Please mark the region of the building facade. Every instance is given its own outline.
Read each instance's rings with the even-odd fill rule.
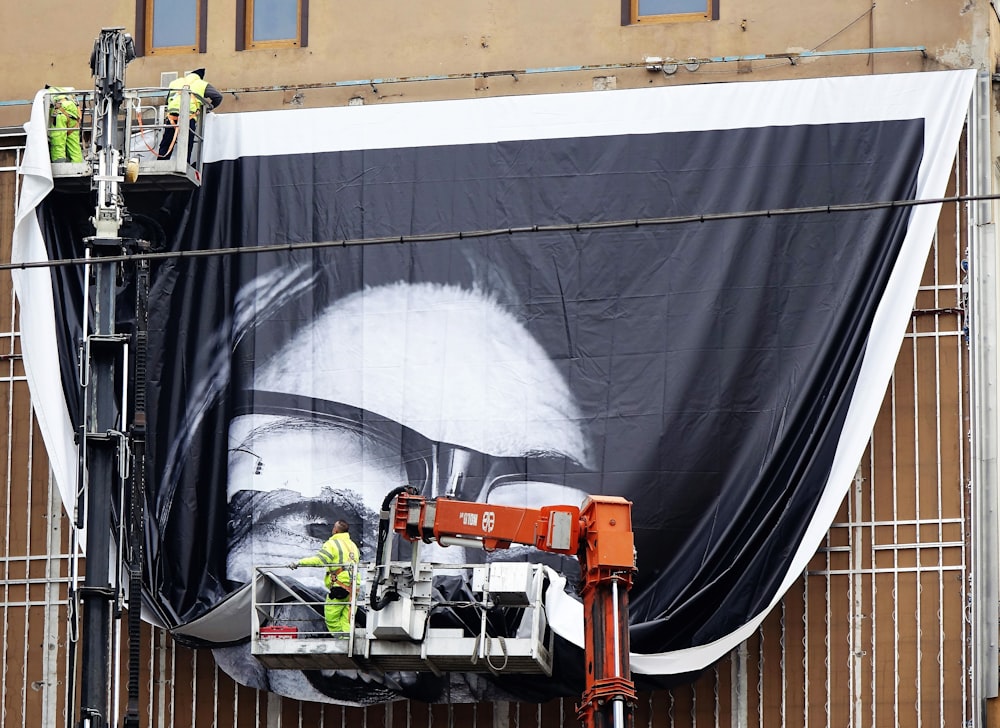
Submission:
[[[134,34],[138,56],[127,69],[129,87],[159,87],[170,74],[201,67],[225,98],[217,113],[566,92],[595,92],[656,86],[977,69],[982,77],[953,170],[951,197],[991,194],[996,186],[996,40],[1000,19],[993,2],[851,2],[815,4],[758,0],[646,0],[400,4],[376,0],[355,8],[305,0],[153,0],[65,3],[43,0],[0,10],[0,60],[11,70],[0,94],[0,124],[11,128],[0,141],[0,245],[8,262],[23,138],[18,132],[36,92],[46,84],[90,88],[88,57],[100,28],[122,26]],[[691,684],[641,694],[635,723],[652,726],[768,726],[997,725],[996,563],[996,327],[993,204],[963,200],[945,203],[906,337],[853,489],[807,571],[752,638]],[[3,725],[63,725],[67,720],[76,624],[66,589],[77,568],[71,524],[48,472],[20,358],[17,307],[6,272],[0,281],[7,309],[4,347],[7,450],[3,504],[2,678]],[[364,709],[301,703],[238,686],[216,667],[210,653],[182,647],[162,631],[145,627],[140,661],[143,724],[162,726],[477,726],[573,724],[573,700],[533,704],[426,705],[402,702]],[[19,30],[36,27],[44,17],[45,39]]]
[[[88,63],[93,41],[102,27],[122,26],[134,33],[139,57],[127,68],[130,87],[159,86],[161,73],[206,67],[208,79],[226,92],[225,111],[363,103],[384,103],[679,84],[908,72],[975,67],[989,55],[989,24],[997,20],[988,4],[932,7],[902,1],[876,6],[862,2],[813,9],[789,3],[651,0],[588,1],[569,6],[446,2],[430,8],[378,1],[353,9],[304,0],[285,0],[263,3],[250,0],[139,0],[81,4],[72,14],[62,13],[60,4],[4,8],[4,27],[22,29],[44,15],[51,34],[61,39],[57,47],[39,44],[31,36],[15,34],[0,52],[7,67],[20,71],[6,82],[0,124],[16,124],[27,120],[26,102],[46,83],[86,89],[92,85]],[[647,57],[673,59],[664,72],[647,70]],[[698,8],[698,12],[658,13],[672,7]],[[253,27],[265,36],[290,36],[254,42]]]

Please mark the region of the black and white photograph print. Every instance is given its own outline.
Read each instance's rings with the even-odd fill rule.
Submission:
[[[255,567],[287,565],[318,551],[339,519],[347,522],[363,561],[373,561],[379,509],[388,491],[407,484],[425,495],[527,507],[580,503],[590,493],[631,500],[638,570],[630,596],[631,667],[639,684],[702,671],[744,640],[798,575],[832,521],[861,456],[898,350],[937,217],[934,205],[871,205],[942,197],[975,73],[953,72],[918,75],[732,84],[223,115],[209,119],[203,185],[157,206],[132,203],[165,251],[241,250],[240,254],[164,259],[152,268],[149,304],[148,544],[144,598],[149,617],[191,644],[213,649],[220,666],[240,682],[298,698],[364,704],[408,696],[424,700],[533,699],[576,694],[578,676],[564,670],[526,685],[480,676],[382,675],[263,670],[249,653],[250,619],[244,595]],[[458,547],[425,546],[421,557],[440,563],[479,563],[488,558],[537,560],[554,568],[545,610],[558,638],[556,655],[582,650],[582,610],[575,594],[576,562],[521,547],[490,555]],[[58,349],[57,365],[34,366],[32,386],[67,393],[80,310],[66,272],[40,279],[67,313],[50,329],[25,330],[25,359]],[[34,214],[20,217],[14,243],[56,259],[73,250],[75,231],[39,196]],[[69,396],[37,401],[44,433],[72,432]],[[323,594],[322,573],[294,572],[302,590]],[[72,494],[75,471],[55,464],[60,487]]]

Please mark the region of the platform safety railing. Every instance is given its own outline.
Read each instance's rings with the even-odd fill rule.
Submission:
[[[161,88],[138,88],[125,90],[125,100],[118,114],[117,122],[120,133],[117,138],[126,140],[126,149],[120,150],[124,168],[120,172],[124,181],[131,184],[152,184],[167,189],[187,188],[200,185],[203,171],[204,132],[207,103],[203,98],[194,94],[201,102],[195,112],[189,112],[193,92],[188,89],[172,90]],[[52,166],[53,179],[57,183],[85,185],[92,176],[96,152],[93,141],[96,137],[100,111],[94,108],[94,93],[90,91],[50,91],[45,96],[45,115],[48,132],[78,133],[83,154],[83,162],[54,162]],[[69,96],[79,111],[78,124],[65,129],[57,127],[54,105],[59,96]],[[166,111],[169,93],[179,93],[181,114],[174,116]],[[169,134],[175,137],[162,158],[159,153],[162,138]]]

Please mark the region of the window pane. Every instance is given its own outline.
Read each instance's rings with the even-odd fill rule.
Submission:
[[[639,0],[639,7],[638,12],[639,16],[686,13],[707,13],[707,0]]]
[[[154,0],[153,4],[152,43],[153,47],[189,46],[194,47],[196,43],[198,0]]]
[[[298,0],[253,0],[253,42],[279,40],[298,39]]]

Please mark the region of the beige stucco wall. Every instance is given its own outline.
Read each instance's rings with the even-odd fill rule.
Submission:
[[[207,66],[209,79],[221,90],[238,90],[227,98],[224,111],[343,104],[356,95],[371,103],[594,89],[596,77],[615,76],[610,85],[619,87],[899,72],[987,66],[990,55],[986,29],[995,20],[988,0],[856,0],[829,2],[782,2],[778,0],[720,0],[719,21],[621,26],[621,0],[439,0],[417,3],[382,0],[331,3],[311,0],[308,48],[236,51],[236,0],[207,0],[207,53],[157,54],[136,59],[127,69],[129,86],[157,86],[161,72]],[[10,70],[0,83],[0,125],[19,124],[27,118],[28,106],[11,102],[29,100],[44,83],[91,87],[88,56],[101,27],[123,26],[132,32],[136,24],[136,0],[35,0],[29,3],[4,2],[0,11],[0,67]],[[682,68],[671,76],[646,71],[644,67],[383,84],[332,89],[294,88],[361,79],[458,74],[571,66],[603,66],[641,62],[646,55],[680,59],[783,53],[817,49],[827,51],[924,45],[928,53],[905,52],[803,59],[795,65],[780,59],[703,64],[695,73]],[[292,90],[255,90],[277,86]]]

